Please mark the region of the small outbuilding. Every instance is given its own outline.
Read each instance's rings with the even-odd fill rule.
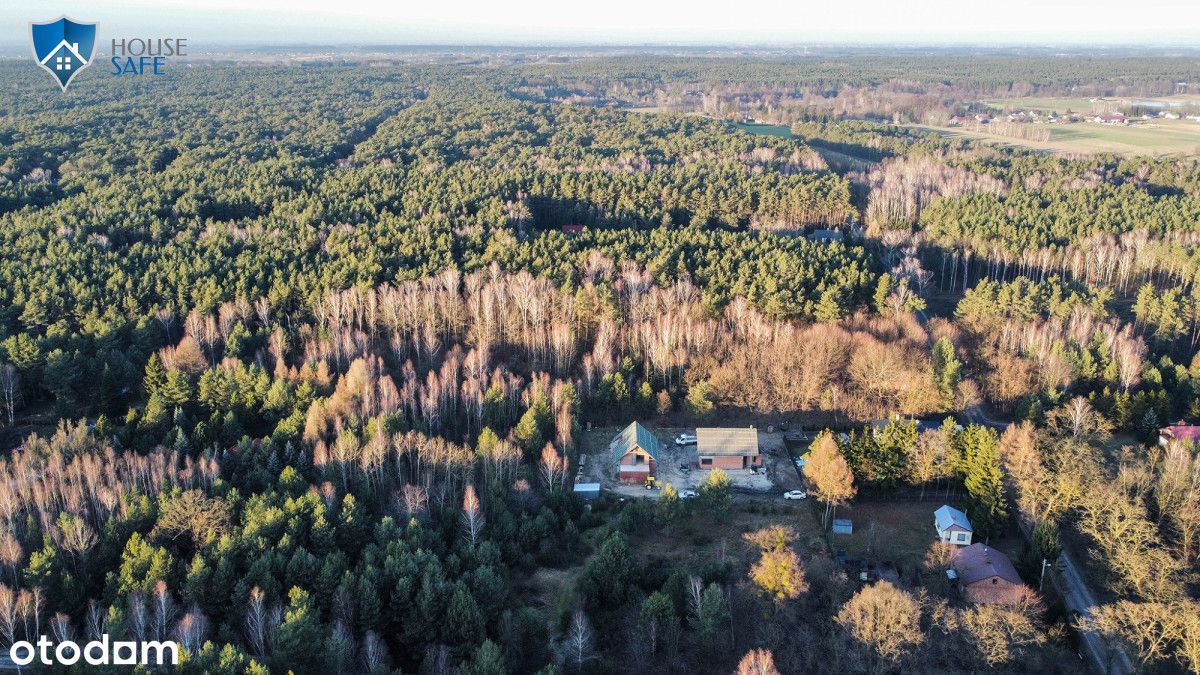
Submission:
[[[588,501],[593,501],[599,498],[601,486],[600,483],[576,483],[574,486],[574,493],[578,495],[582,498]]]
[[[833,519],[831,530],[833,534],[845,535],[849,535],[853,534],[853,527],[852,520],[848,519]]]
[[[724,470],[739,469],[747,469],[761,466],[757,428],[751,427],[747,428],[700,428],[696,430],[697,452],[701,469],[720,468]]]
[[[973,535],[973,528],[965,513],[947,505],[943,505],[935,511],[935,528],[941,541],[947,544],[969,546]]]
[[[986,545],[976,543],[959,550],[952,560],[952,567],[957,577],[963,596],[973,603],[1016,604],[1029,597],[1032,592],[1021,579],[1008,556]]]
[[[661,445],[657,438],[638,422],[632,422],[610,442],[610,454],[617,466],[619,478],[622,483],[641,484],[648,478],[656,475],[656,467],[661,455]]]

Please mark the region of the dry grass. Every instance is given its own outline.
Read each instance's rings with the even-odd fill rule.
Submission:
[[[926,126],[920,128],[948,136],[963,137],[994,144],[1024,147],[1054,152],[1083,154],[1112,153],[1123,155],[1200,155],[1200,124],[1194,121],[1155,119],[1127,125],[1105,125],[1088,122],[1081,122],[1073,124],[1047,125],[1052,135],[1048,141],[1004,137],[988,133],[983,130]]]

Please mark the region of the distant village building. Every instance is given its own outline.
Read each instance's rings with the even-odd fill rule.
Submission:
[[[1116,125],[1123,125],[1128,123],[1128,119],[1123,113],[1107,113],[1096,115],[1093,119],[1094,122],[1103,124]]]
[[[719,468],[724,469],[746,469],[761,466],[757,429],[753,427],[746,428],[700,428],[696,429],[697,449],[701,469]]]
[[[822,243],[826,243],[843,242],[844,236],[840,231],[825,229],[816,229],[807,237],[810,241]]]
[[[1032,591],[1022,581],[1011,561],[1006,555],[984,544],[976,543],[958,550],[951,563],[963,595],[969,601],[978,603],[1015,604],[1030,596]]]
[[[641,484],[648,478],[656,475],[656,467],[661,455],[661,445],[657,438],[638,422],[633,422],[612,440],[609,447],[611,456],[617,465],[620,481],[624,483]]]
[[[942,543],[963,546],[970,546],[973,533],[973,528],[965,513],[947,505],[943,505],[935,511],[935,528]]]
[[[1174,424],[1161,429],[1159,439],[1159,443],[1164,446],[1174,441],[1189,442],[1195,444],[1200,445],[1200,426],[1196,425],[1188,425],[1182,420]]]
[[[955,115],[950,118],[948,122],[948,126],[960,126],[970,124],[987,124],[991,118],[987,113],[978,113],[967,115]]]

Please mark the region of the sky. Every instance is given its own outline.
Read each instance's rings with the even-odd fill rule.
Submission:
[[[63,14],[80,21],[99,22],[102,37],[186,37],[197,51],[205,46],[303,44],[700,44],[727,45],[831,43],[1128,45],[1200,47],[1200,0],[855,0],[469,0],[0,0],[0,45],[28,43],[28,23],[52,20]]]

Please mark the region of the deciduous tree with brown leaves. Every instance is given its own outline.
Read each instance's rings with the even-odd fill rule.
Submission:
[[[849,502],[856,494],[853,473],[830,433],[822,433],[812,444],[809,460],[805,463],[804,473],[813,489],[814,496],[826,505],[823,526],[828,527],[831,515],[836,507]]]
[[[749,577],[761,594],[770,599],[776,604],[795,599],[808,590],[809,585],[798,556],[789,544],[795,537],[795,533],[789,528],[776,525],[743,535],[745,540],[759,548],[761,556],[750,570]]]
[[[834,620],[868,651],[873,670],[896,664],[912,649],[924,642],[925,636],[920,626],[921,604],[915,597],[885,581],[880,581],[862,589],[843,605]]]
[[[746,654],[739,663],[736,671],[736,675],[779,675],[779,671],[775,666],[773,654],[769,650],[763,649],[755,649],[746,653]]]

